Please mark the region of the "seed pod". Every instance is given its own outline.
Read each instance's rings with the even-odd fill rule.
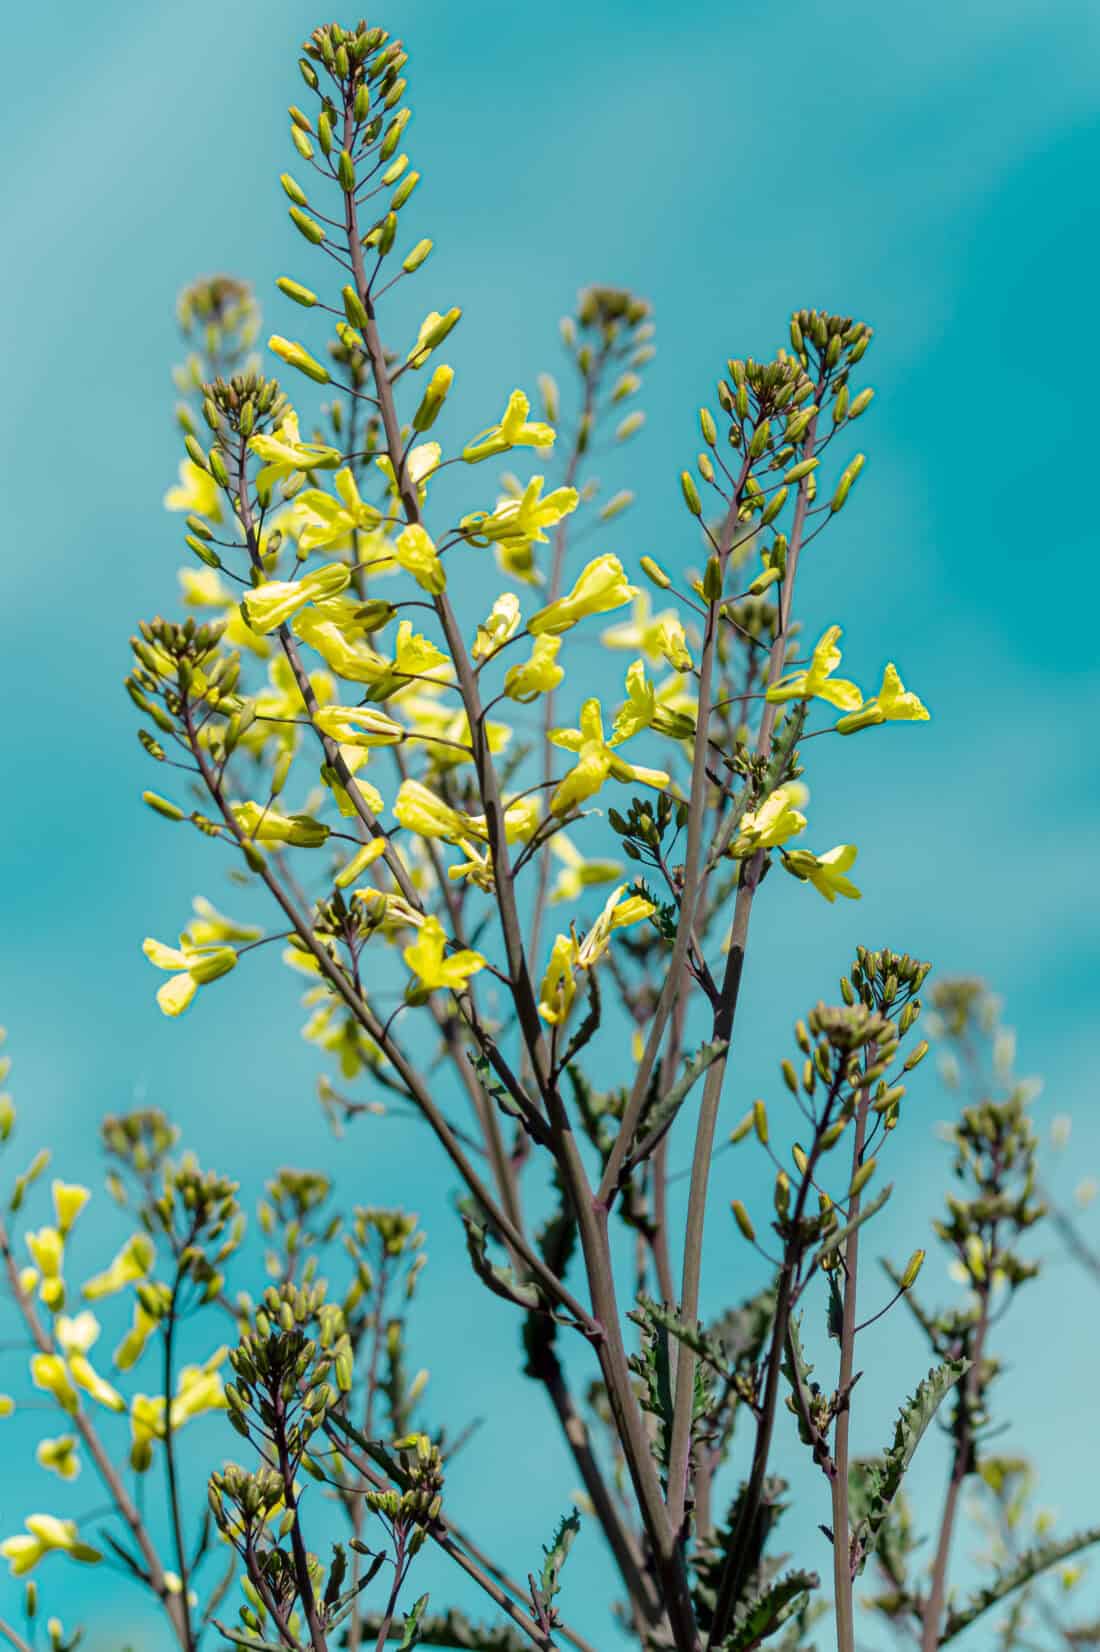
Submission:
[[[744,1139],[754,1128],[754,1113],[751,1108],[729,1134],[729,1142],[734,1145]]]
[[[913,1284],[918,1276],[925,1259],[925,1251],[917,1248],[911,1256],[900,1281],[900,1289],[904,1291],[909,1289]]]
[[[655,560],[647,556],[641,556],[640,565],[642,571],[649,580],[660,589],[668,589],[671,585],[671,578],[660,567]]]
[[[184,820],[185,812],[169,801],[150,791],[143,791],[142,800],[146,805],[165,818],[174,822]]]
[[[391,202],[391,211],[398,212],[406,203],[418,184],[421,176],[419,172],[413,171],[405,177],[395,192]]]
[[[276,283],[277,288],[293,301],[304,307],[312,307],[317,304],[318,298],[316,293],[299,283],[289,278],[279,277]]]
[[[769,1137],[768,1121],[765,1104],[761,1098],[753,1102],[753,1121],[756,1134],[762,1145],[767,1145]]]
[[[291,126],[291,138],[299,154],[306,160],[312,160],[314,153],[314,148],[307,134],[296,125]]]
[[[681,486],[684,500],[692,514],[698,517],[702,516],[702,505],[694,479],[689,472],[685,470],[681,474]]]
[[[754,1242],[756,1237],[755,1229],[744,1205],[740,1200],[734,1199],[731,1204],[731,1209],[738,1227],[745,1238],[750,1242]]]
[[[349,284],[342,288],[342,299],[347,320],[352,327],[364,331],[368,324],[368,314],[355,287]]]
[[[337,177],[342,190],[347,194],[353,193],[356,186],[356,173],[354,164],[351,154],[344,148],[340,153],[337,163]]]
[[[325,240],[325,229],[304,211],[297,207],[290,207],[289,212],[290,218],[304,238],[312,244],[316,245]]]
[[[699,411],[700,428],[704,441],[711,447],[715,447],[717,438],[717,431],[714,419],[709,410],[702,407]]]
[[[848,1192],[849,1199],[857,1197],[866,1186],[874,1175],[877,1165],[877,1159],[872,1156],[859,1167],[852,1179]]]

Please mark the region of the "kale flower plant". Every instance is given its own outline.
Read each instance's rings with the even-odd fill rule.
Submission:
[[[80,1289],[66,1277],[71,1237],[88,1190],[55,1180],[52,1213],[22,1239],[0,1230],[10,1292],[32,1343],[29,1379],[60,1419],[38,1456],[64,1482],[90,1460],[110,1504],[101,1526],[38,1513],[0,1545],[15,1577],[28,1577],[25,1630],[1,1625],[16,1648],[36,1643],[38,1566],[56,1551],[86,1566],[109,1561],[158,1600],[177,1643],[319,1652],[387,1643],[514,1649],[606,1645],[611,1626],[646,1649],[855,1648],[854,1584],[873,1558],[893,1582],[876,1607],[930,1649],[957,1633],[945,1589],[953,1512],[930,1584],[905,1569],[900,1482],[922,1432],[948,1395],[961,1396],[952,1494],[974,1470],[987,1380],[987,1315],[927,1320],[934,1368],[902,1410],[894,1444],[872,1461],[851,1457],[861,1230],[889,1196],[881,1170],[904,1118],[905,1077],[929,1047],[913,1039],[928,965],[898,951],[860,949],[835,1002],[819,1001],[799,1020],[774,1101],[728,1119],[737,1012],[754,909],[787,874],[802,886],[807,926],[825,901],[858,899],[855,844],[821,840],[803,774],[838,739],[910,739],[879,725],[929,717],[891,659],[842,660],[840,623],[804,640],[796,614],[799,570],[850,503],[865,461],[854,438],[874,394],[861,380],[872,329],[846,315],[798,310],[772,360],[729,358],[685,442],[683,546],[639,556],[629,493],[601,494],[593,455],[632,438],[654,331],[646,300],[615,287],[589,287],[563,327],[569,383],[501,384],[493,407],[467,410],[446,355],[463,312],[432,288],[431,241],[409,233],[420,175],[407,157],[406,49],[379,26],[318,27],[299,60],[307,107],[289,110],[294,171],[280,178],[304,263],[278,282],[287,318],[259,357],[259,311],[246,284],[220,276],[184,293],[180,479],[165,502],[185,519],[184,619],[141,622],[126,687],[159,779],[144,801],[168,822],[195,827],[266,901],[264,927],[234,921],[200,898],[176,939],[145,939],[161,1011],[176,1018],[272,941],[305,990],[306,1035],[335,1067],[319,1088],[335,1125],[393,1104],[422,1120],[461,1187],[460,1220],[486,1313],[514,1317],[526,1375],[550,1402],[584,1490],[541,1556],[490,1557],[447,1502],[451,1440],[433,1424],[423,1378],[406,1369],[406,1321],[424,1255],[417,1218],[366,1204],[340,1209],[326,1177],[287,1169],[271,1179],[260,1210],[268,1284],[256,1289],[236,1184],[199,1166],[156,1110],[107,1120],[108,1186],[136,1224],[119,1255]],[[1033,1149],[1021,1102],[959,1126],[960,1172],[986,1178],[944,1231],[982,1299],[1029,1276],[1007,1244],[1042,1208],[1018,1175]],[[797,1431],[826,1483],[820,1513],[834,1557],[829,1582],[772,1554],[783,1498],[771,1457],[778,1423]],[[700,1320],[703,1259],[735,1281],[746,1244],[772,1265],[772,1284],[709,1325]],[[445,1554],[483,1601],[479,1624],[415,1588],[424,1548]],[[567,1600],[561,1571],[583,1518],[608,1558],[604,1598]],[[180,1435],[206,1412],[224,1420],[210,1447],[209,1500],[195,1509],[180,1464]],[[754,1160],[730,1215],[707,1210],[718,1134]],[[812,1304],[836,1337],[836,1378],[813,1383],[798,1330]],[[99,1353],[98,1300],[121,1294],[133,1317],[112,1359]],[[427,282],[423,323],[407,337],[387,319],[390,293]],[[684,1217],[670,1218],[669,1146],[692,1143]],[[209,1358],[184,1365],[177,1333],[208,1322]],[[456,466],[473,473],[481,508],[455,509]],[[16,1213],[46,1166],[42,1154],[15,1185]],[[908,1298],[923,1258],[919,1250],[895,1278]],[[444,407],[465,440],[436,439]],[[49,1645],[76,1644],[52,1618]]]

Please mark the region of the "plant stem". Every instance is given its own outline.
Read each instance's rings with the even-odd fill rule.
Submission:
[[[180,1584],[179,1597],[187,1652],[194,1652],[195,1642],[188,1599],[189,1589],[189,1569],[183,1531],[172,1416],[174,1338],[177,1320],[177,1305],[180,1280],[177,1271],[164,1330],[163,1353],[163,1386],[165,1406],[165,1459],[170,1511]]]
[[[849,1441],[850,1413],[849,1392],[853,1377],[857,1302],[859,1231],[857,1226],[849,1235],[844,1252],[844,1279],[838,1386],[841,1408],[836,1420],[833,1450],[835,1470],[831,1477],[834,1595],[838,1652],[855,1652],[849,1505]],[[852,1161],[852,1177],[861,1167],[871,1095],[866,1087],[860,1091],[855,1116]],[[859,1214],[860,1196],[857,1192],[849,1201],[848,1220],[855,1221]],[[874,1065],[876,1046],[872,1042],[868,1047],[866,1065]]]

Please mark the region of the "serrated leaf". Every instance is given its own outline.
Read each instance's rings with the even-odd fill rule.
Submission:
[[[972,1594],[961,1609],[949,1611],[944,1629],[939,1642],[941,1646],[953,1639],[989,1609],[1057,1563],[1100,1541],[1100,1526],[1096,1526],[1059,1541],[1036,1545],[1022,1553],[1013,1566],[995,1576],[990,1584]]]
[[[867,1466],[865,1473],[866,1512],[856,1526],[855,1535],[860,1556],[859,1569],[863,1569],[867,1557],[873,1552],[892,1504],[921,1439],[942,1402],[969,1368],[970,1361],[962,1359],[946,1361],[932,1369],[900,1411],[892,1444],[882,1459]]]
[[[531,1652],[531,1642],[504,1623],[489,1626],[472,1623],[460,1610],[451,1608],[443,1613],[423,1613],[418,1625],[418,1644],[467,1652]],[[382,1613],[364,1613],[361,1622],[364,1641],[376,1642],[383,1623]],[[395,1640],[399,1632],[394,1626],[390,1634]]]
[[[468,1202],[462,1202],[460,1212],[464,1226],[468,1253],[475,1272],[491,1291],[518,1306],[531,1311],[544,1307],[544,1299],[536,1284],[518,1279],[512,1267],[494,1263],[489,1256],[487,1228],[473,1214]]]
[[[640,1134],[648,1153],[673,1122],[679,1110],[697,1081],[717,1059],[723,1056],[729,1047],[728,1041],[720,1039],[701,1046],[687,1062],[682,1073],[665,1095],[645,1117]],[[641,1160],[633,1155],[630,1163],[635,1164]]]
[[[572,1545],[581,1528],[580,1514],[574,1507],[570,1513],[562,1517],[550,1545],[543,1548],[544,1560],[539,1576],[539,1589],[544,1605],[548,1606],[560,1589],[560,1575]]]
[[[412,1608],[405,1616],[402,1636],[399,1646],[398,1652],[410,1652],[419,1639],[419,1627],[429,1600],[429,1595],[425,1593],[415,1601]]]
[[[591,1040],[600,1027],[601,1021],[601,1003],[597,969],[591,968],[585,971],[587,991],[587,1010],[584,1018],[574,1032],[559,1065],[562,1069],[567,1067]]]
[[[762,1592],[737,1610],[732,1632],[721,1644],[721,1652],[752,1652],[761,1642],[780,1629],[811,1591],[819,1587],[820,1580],[817,1574],[803,1571],[792,1571],[784,1575]]]
[[[644,1329],[658,1327],[686,1346],[722,1376],[732,1375],[729,1357],[722,1342],[708,1332],[700,1321],[693,1325],[683,1319],[670,1308],[641,1293],[638,1298],[638,1311],[631,1313],[629,1317]]]

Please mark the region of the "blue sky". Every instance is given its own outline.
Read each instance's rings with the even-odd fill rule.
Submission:
[[[1097,546],[1088,500],[1094,394],[1087,352],[1100,246],[1100,14],[1089,0],[885,7],[868,0],[679,7],[562,0],[551,11],[493,3],[464,8],[422,0],[378,17],[410,44],[417,229],[438,243],[415,305],[466,308],[453,353],[465,426],[483,426],[513,387],[558,364],[555,325],[583,283],[630,284],[654,301],[659,349],[643,398],[650,420],[629,457],[639,501],[612,549],[680,565],[697,555],[675,480],[697,447],[695,414],[728,355],[774,351],[793,307],[816,304],[864,317],[878,333],[866,367],[879,395],[859,434],[870,460],[846,518],[804,570],[806,622],[843,621],[852,675],[871,679],[890,656],[934,711],[933,723],[846,743],[809,775],[820,841],[858,841],[864,902],[837,910],[770,883],[753,940],[728,1107],[734,1117],[774,1070],[795,1015],[833,986],[855,943],[891,944],[993,981],[1019,1034],[1022,1063],[1048,1080],[1040,1114],[1073,1111],[1080,1168],[1100,1164],[1092,1066],[1097,929]],[[8,20],[13,73],[1,113],[11,244],[0,275],[8,332],[0,445],[6,530],[0,687],[6,806],[0,815],[2,1020],[10,1030],[23,1151],[50,1141],[64,1175],[93,1176],[96,1120],[143,1097],[176,1113],[204,1157],[256,1185],[279,1162],[341,1163],[351,1199],[397,1199],[431,1213],[423,1361],[462,1334],[468,1285],[440,1164],[387,1124],[338,1148],[318,1132],[312,1055],[298,1040],[292,990],[273,968],[242,970],[179,1026],[160,1019],[140,938],[179,928],[193,892],[226,896],[200,840],[164,829],[137,801],[150,777],[120,685],[135,619],[173,606],[179,537],[159,505],[180,456],[171,416],[175,292],[192,276],[221,268],[254,280],[273,330],[293,332],[297,316],[272,290],[277,273],[312,277],[275,179],[291,161],[284,108],[299,95],[295,46],[317,17],[301,4],[45,4]],[[453,1376],[452,1416],[501,1414],[456,1470],[456,1492],[529,1561],[572,1486],[537,1400],[504,1377],[515,1329],[503,1311]],[[1071,1322],[1052,1282],[1028,1336],[1014,1345],[1004,1401],[1049,1464],[1043,1491],[1071,1519],[1089,1518],[1070,1421],[1085,1421],[1075,1367],[1096,1353],[1094,1332]],[[919,1374],[919,1350],[887,1331],[867,1382],[867,1447],[883,1437],[899,1387]],[[942,1105],[930,1083],[915,1092],[904,1148],[932,1201],[943,1165],[932,1127]],[[117,1644],[100,1585],[59,1565],[42,1575],[59,1610],[98,1619],[102,1646]],[[33,1437],[15,1422],[5,1530],[27,1501],[61,1506],[32,1466]],[[881,1223],[881,1248],[904,1254],[927,1230],[910,1205]],[[503,1452],[531,1490],[518,1519],[503,1510]],[[107,1216],[89,1218],[89,1244],[110,1245],[117,1233]],[[600,1575],[594,1540],[578,1560],[578,1579]],[[1042,1373],[1027,1352],[1038,1332],[1052,1340]],[[724,1160],[717,1193],[734,1192],[733,1160]]]

